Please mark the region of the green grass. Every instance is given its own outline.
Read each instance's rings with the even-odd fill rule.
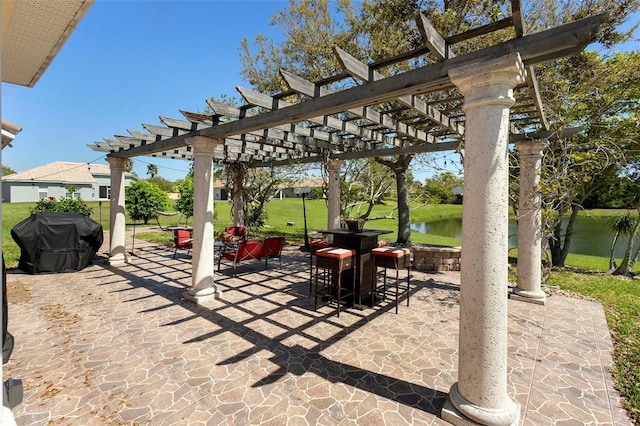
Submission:
[[[2,203],[2,248],[6,264],[8,268],[13,268],[17,267],[20,254],[20,250],[11,236],[10,232],[13,227],[30,216],[30,210],[34,207],[36,203]],[[92,219],[102,224],[104,230],[109,230],[110,225],[109,220],[109,215],[110,203],[106,201],[102,202],[95,201],[86,203],[89,207],[93,208]],[[179,214],[175,216],[159,216],[160,223],[164,226],[177,224],[179,220],[184,223]],[[152,236],[157,234],[154,238],[170,237],[168,243],[172,243],[172,238],[168,233],[162,232],[148,233]],[[157,227],[157,223],[154,219],[148,226],[153,226]],[[133,226],[133,222],[129,220],[127,224],[128,229]],[[135,226],[144,227],[144,224],[139,223]]]
[[[576,255],[569,255],[566,264],[573,267],[601,273],[583,273],[555,270],[551,273],[550,282],[564,289],[593,297],[603,305],[614,343],[614,374],[616,386],[625,399],[625,405],[634,422],[640,424],[640,287],[637,281],[601,274],[608,269],[608,259],[603,257]],[[256,231],[251,236],[284,235],[289,244],[300,245],[304,243],[304,221],[302,199],[271,200],[267,208],[268,218],[265,226]],[[20,252],[10,235],[10,229],[29,215],[29,210],[35,203],[3,203],[2,219],[3,251],[9,268],[16,267]],[[397,217],[388,218],[396,213],[394,201],[375,207],[371,216],[378,219],[367,221],[365,228],[392,231],[382,237],[389,242],[397,239]],[[449,217],[461,217],[463,207],[459,205],[412,206],[411,217],[413,222],[426,222]],[[307,227],[309,232],[327,229],[327,208],[325,200],[306,200]],[[216,231],[232,223],[230,202],[216,201],[214,207]],[[137,237],[161,244],[172,245],[172,236],[166,232],[142,229],[144,225],[138,224]],[[460,246],[460,240],[443,237],[413,233],[411,242]],[[109,202],[103,202],[101,213],[99,203],[87,203],[94,208],[93,219],[101,222],[105,230],[109,229]],[[617,216],[621,211],[593,210],[579,214],[601,217]],[[180,216],[160,216],[162,226],[177,224]],[[132,227],[134,222],[128,221],[127,227]],[[293,222],[295,226],[287,226],[287,222]],[[158,226],[155,221],[148,226]],[[513,255],[518,252],[514,250],[509,255]]]

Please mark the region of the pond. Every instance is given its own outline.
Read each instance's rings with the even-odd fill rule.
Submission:
[[[610,247],[613,236],[613,231],[611,231],[611,218],[578,217],[574,229],[574,234],[572,239],[570,252],[574,254],[580,254],[607,257],[610,255]],[[451,218],[430,222],[416,223],[411,226],[412,232],[417,232],[461,239],[462,218]],[[517,246],[517,222],[509,220],[509,246]],[[616,257],[622,257],[626,246],[626,239],[618,241],[616,249]]]

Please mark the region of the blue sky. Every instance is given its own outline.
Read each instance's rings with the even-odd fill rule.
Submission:
[[[248,86],[240,77],[239,45],[243,36],[252,41],[259,32],[274,37],[279,35],[268,23],[275,12],[286,7],[287,1],[123,1],[97,0],[33,89],[2,82],[2,117],[23,127],[12,146],[2,151],[2,163],[18,172],[55,161],[92,162],[106,164],[103,154],[92,150],[86,145],[119,134],[128,136],[127,129],[144,130],[141,123],[158,124],[160,115],[183,119],[179,110],[203,111],[208,97],[224,94],[236,95],[235,86]],[[173,180],[185,177],[189,163],[181,160],[165,160],[148,157],[137,157],[134,161],[136,173],[145,178],[148,163],[158,164],[160,176]]]
[[[12,147],[2,151],[2,163],[18,172],[55,161],[91,162],[106,164],[103,153],[90,150],[86,145],[118,134],[127,136],[127,129],[143,130],[142,123],[159,124],[159,115],[182,119],[179,109],[197,112],[206,108],[206,98],[223,94],[236,95],[235,86],[248,86],[240,77],[239,45],[242,37],[252,41],[260,33],[279,38],[280,32],[268,24],[272,16],[288,4],[283,0],[229,1],[204,0],[200,1],[129,1],[96,0],[67,42],[33,89],[2,83],[2,117],[23,127]],[[136,157],[134,161],[135,171],[142,177],[146,177],[147,164],[158,165],[160,176],[173,181],[184,177],[190,164],[186,161]],[[448,153],[450,163],[458,157]]]

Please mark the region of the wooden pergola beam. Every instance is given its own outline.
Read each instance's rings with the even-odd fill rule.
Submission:
[[[426,141],[430,143],[436,143],[435,138],[422,130],[418,129],[406,124],[398,122],[386,114],[382,114],[369,107],[362,107],[348,110],[347,112],[353,114],[352,119],[362,118],[371,122],[370,126],[383,126],[391,131],[395,131],[398,135],[412,139]],[[282,77],[292,90],[311,98],[315,98],[327,95],[333,93],[326,89],[284,70],[280,70]],[[389,142],[394,145],[399,146],[398,138],[390,138]]]
[[[378,157],[393,156],[407,154],[415,154],[433,152],[451,151],[459,149],[460,144],[457,140],[453,142],[444,142],[436,144],[419,144],[406,147],[397,147],[382,149],[371,151],[356,151],[329,155],[328,159],[351,160],[372,157]],[[275,162],[271,161],[251,164],[252,167],[280,166],[304,163],[313,163],[324,162],[325,157],[317,156],[298,161],[292,159]]]
[[[436,123],[451,129],[461,136],[464,134],[464,128],[457,124],[451,121],[448,117],[438,110],[426,104],[427,103],[413,95],[402,95],[394,100],[419,112]],[[340,62],[348,73],[366,82],[384,79],[384,77],[379,73],[343,50],[336,47],[335,51]]]
[[[595,38],[599,26],[607,17],[607,13],[583,19],[535,34],[525,36],[416,69],[394,76],[374,81],[339,92],[254,116],[180,135],[126,151],[109,154],[115,157],[127,157],[152,154],[186,145],[186,139],[195,136],[209,137],[218,139],[267,128],[335,114],[354,108],[383,103],[403,96],[422,94],[452,87],[447,72],[462,66],[493,59],[512,53],[518,53],[526,67],[546,61],[574,54],[580,51]]]

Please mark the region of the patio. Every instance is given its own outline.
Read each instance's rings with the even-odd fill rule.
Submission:
[[[452,385],[457,380],[460,272],[413,272],[411,305],[402,304],[396,316],[390,302],[362,311],[347,308],[338,319],[327,305],[314,312],[308,284],[308,258],[297,247],[284,250],[281,268],[252,262],[240,265],[235,279],[228,264],[215,279],[224,297],[197,305],[181,299],[191,284],[191,259],[181,254],[173,260],[173,250],[136,240],[136,253],[125,266],[114,268],[102,260],[75,274],[27,275],[17,271],[8,273],[10,328],[17,342],[11,361],[5,367],[5,377],[22,378],[25,387],[24,402],[13,410],[19,425],[69,424],[76,425],[117,424],[189,425],[236,424],[414,424],[447,425],[438,415]],[[508,392],[521,406],[520,425],[630,425],[609,374],[611,341],[600,303],[554,295],[541,305],[508,300]]]

